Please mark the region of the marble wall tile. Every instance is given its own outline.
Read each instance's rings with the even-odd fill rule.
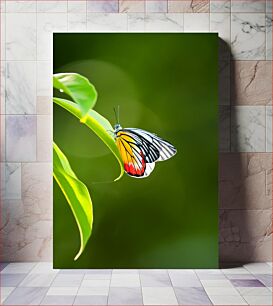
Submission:
[[[266,152],[272,152],[272,106],[266,106]]]
[[[38,61],[36,62],[37,76],[37,96],[45,96],[51,93],[52,89],[52,73],[53,75],[52,67],[52,63],[49,61]]]
[[[6,68],[5,61],[1,61],[0,64],[0,84],[1,82],[0,87],[1,92],[0,95],[0,114],[5,114],[6,110],[5,96],[6,80]]]
[[[272,63],[269,61],[232,61],[232,68],[231,72],[233,79],[231,86],[231,97],[232,95],[231,103],[235,105],[267,105],[272,103],[272,83],[271,79],[272,71]]]
[[[69,0],[68,3],[68,13],[85,13],[87,9],[87,1],[85,0],[81,0],[71,1]]]
[[[184,31],[187,32],[209,32],[209,26],[210,28],[209,19],[209,14],[203,13],[190,13],[184,15]]]
[[[166,13],[168,10],[168,1],[166,0],[150,0],[145,2],[146,8],[145,12],[146,11],[148,13]]]
[[[219,73],[218,80],[218,101],[219,105],[230,105],[230,75],[231,77],[230,70],[230,61],[228,60],[220,60],[218,64]]]
[[[63,13],[40,13],[37,22],[37,60],[50,60],[52,56],[52,34],[55,30],[55,32],[61,32],[67,30],[67,14]]]
[[[6,17],[5,13],[3,13],[1,12],[0,18],[1,18],[0,22],[1,28],[1,35],[0,54],[0,60],[5,60],[6,58]]]
[[[272,0],[266,0],[266,12],[272,13]]]
[[[52,173],[52,164],[43,162],[44,163],[35,163],[22,163],[22,196],[24,200],[24,208],[26,213],[42,215],[41,216],[43,220],[52,220],[52,180],[53,182]]]
[[[155,14],[151,13],[152,14],[146,14],[145,17],[145,31],[150,32],[182,32],[183,30],[183,14],[169,13],[168,14],[160,13]]]
[[[36,13],[21,14],[23,13],[6,13],[6,60],[36,60]]]
[[[219,58],[222,59],[229,59],[230,57],[230,47],[229,49],[230,42],[230,14],[226,13],[211,13],[210,16],[210,32],[218,33],[220,39],[219,44]]]
[[[272,13],[267,13],[266,16],[266,59],[268,60],[272,60]]]
[[[26,115],[7,115],[6,118],[6,160],[10,162],[35,161],[36,159],[36,116]]]
[[[231,148],[232,152],[265,152],[265,106],[238,106],[232,108],[231,113]]]
[[[0,115],[0,130],[1,128],[0,133],[1,131],[0,135],[1,139],[0,154],[0,162],[5,161],[6,158],[5,153],[5,115]]]
[[[270,209],[272,204],[272,190],[270,182],[268,179],[271,174],[272,168],[272,157],[270,153],[232,153],[230,154],[220,154],[219,173],[219,184],[220,206],[221,209],[243,210],[250,209]]]
[[[168,12],[183,13],[208,13],[209,11],[209,0],[169,0],[168,3]]]
[[[119,1],[117,0],[97,0],[99,1],[94,0],[91,0],[87,1],[87,10],[88,12],[99,13],[118,13],[119,9]]]
[[[262,261],[271,260],[272,252],[272,212],[271,208],[266,210],[220,210],[220,257],[222,261],[237,262],[241,262]]]
[[[230,107],[228,106],[220,106],[219,109],[219,151],[222,152],[229,152],[230,150]]]
[[[52,110],[53,106],[52,98],[49,96],[37,96],[37,115],[47,115],[52,114]]]
[[[1,2],[0,0],[0,10],[1,12],[5,12],[6,8],[6,0],[2,0]]]
[[[36,114],[36,63],[33,61],[28,61],[24,62],[18,61],[13,61],[11,62],[6,62],[6,89],[5,93],[6,111],[7,114]]]
[[[229,13],[231,10],[231,4],[230,0],[210,0],[210,12],[227,13]]]
[[[261,13],[265,12],[266,4],[266,0],[231,0],[231,12],[236,12],[257,13]]]
[[[5,177],[4,199],[21,199],[21,164],[19,163],[5,163],[4,175]]]
[[[142,13],[129,13],[127,14],[128,18],[128,31],[131,32],[144,32],[145,27],[144,14]]]
[[[119,0],[119,12],[122,13],[143,13],[145,10],[145,1],[139,0]]]
[[[235,13],[231,15],[231,48],[234,58],[238,60],[261,60],[265,59],[265,15],[260,13],[255,14],[243,13]]]
[[[88,13],[87,16],[87,29],[88,31],[109,32],[120,32],[127,31],[127,14],[104,13],[103,13]]]
[[[37,118],[37,161],[52,161],[52,150],[53,136],[52,132],[53,124],[53,120],[52,116],[48,115],[38,115]]]
[[[10,0],[6,2],[6,12],[9,13],[17,13],[15,12],[25,13],[36,12],[36,6],[37,2],[35,1],[10,1]]]
[[[87,18],[86,13],[69,13],[68,16],[68,31],[74,31],[72,32],[82,31],[86,31],[87,27]]]
[[[56,13],[67,12],[67,6],[68,8],[67,0],[63,0],[51,1],[53,0],[47,1],[40,1],[38,0],[37,3],[37,12],[40,13]]]

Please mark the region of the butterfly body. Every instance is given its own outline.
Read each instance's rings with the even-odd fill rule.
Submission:
[[[167,160],[176,154],[176,149],[173,145],[157,136],[157,135],[141,129],[135,128],[122,128],[120,124],[116,124],[114,127],[115,140],[123,161],[124,165],[124,169],[126,173],[130,176],[138,178],[143,178],[149,176],[153,170],[155,166],[155,162]]]

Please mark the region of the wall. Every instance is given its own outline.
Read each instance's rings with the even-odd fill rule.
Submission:
[[[115,0],[101,1],[1,1],[1,198],[1,239],[0,244],[2,261],[33,261],[52,260],[52,163],[51,154],[52,132],[51,71],[51,33],[55,31],[131,31],[220,32],[219,84],[220,170],[219,172],[220,204],[219,218],[220,222],[220,261],[226,262],[271,260],[272,179],[272,84],[272,10],[271,1],[261,0],[199,0],[121,1]],[[196,180],[196,188],[203,182]]]

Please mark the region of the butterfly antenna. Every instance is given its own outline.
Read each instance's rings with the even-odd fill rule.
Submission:
[[[118,123],[118,118],[117,113],[115,107],[113,108],[115,115],[116,123]]]
[[[120,120],[119,122],[120,116],[120,106],[118,104],[118,112],[117,113],[118,117],[117,115],[118,120],[118,124],[120,124]]]

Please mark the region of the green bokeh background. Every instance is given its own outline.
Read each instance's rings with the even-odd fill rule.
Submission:
[[[91,238],[82,256],[75,263],[73,259],[79,248],[80,242],[78,229],[70,208],[58,186],[54,181],[54,268],[218,268],[218,129],[217,82],[218,34],[144,33],[127,34],[107,33],[55,33],[54,38],[54,73],[63,72],[77,72],[87,77],[95,86],[98,92],[98,99],[95,109],[113,124],[115,123],[113,107],[120,104],[120,122],[123,127],[138,127],[156,133],[173,144],[179,150],[176,156],[165,162],[158,162],[152,174],[147,179],[135,179],[124,175],[120,181],[112,182],[119,174],[118,163],[105,145],[85,126],[61,107],[54,105],[54,140],[67,156],[75,173],[89,188],[93,202],[94,218],[94,226]]]

